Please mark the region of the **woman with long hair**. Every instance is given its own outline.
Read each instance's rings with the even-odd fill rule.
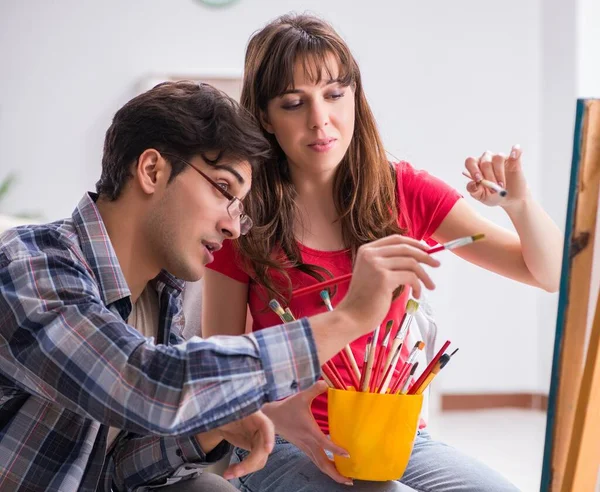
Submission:
[[[241,102],[259,121],[274,150],[271,162],[258,171],[244,205],[255,224],[251,232],[232,245],[228,240],[206,273],[203,310],[204,335],[243,334],[248,306],[254,331],[279,323],[277,316],[267,308],[272,297],[289,307],[296,317],[310,316],[325,309],[319,294],[290,298],[292,290],[351,272],[360,245],[395,233],[434,244],[483,232],[486,240],[455,251],[458,256],[492,272],[553,292],[559,284],[562,237],[560,231],[530,194],[521,165],[521,149],[515,145],[507,155],[487,153],[466,159],[465,166],[472,179],[466,188],[472,197],[486,205],[502,207],[513,223],[516,233],[498,226],[478,215],[457,191],[436,178],[403,162],[389,163],[362,86],[360,70],[347,45],[329,24],[311,15],[283,15],[253,35],[247,49]],[[341,454],[345,451],[329,441],[325,385],[320,383],[311,390],[265,408],[277,428],[276,446],[264,469],[239,479],[240,490],[290,492],[343,490],[352,481],[338,473],[325,451]],[[422,421],[407,470],[399,482],[355,482],[355,489],[370,491],[396,490],[459,491],[502,491],[517,490],[505,478],[476,460],[432,439]],[[410,289],[400,287],[386,319],[401,320]],[[334,306],[345,296],[348,284],[340,284],[331,291]],[[366,336],[351,344],[357,361],[363,358]],[[509,193],[504,197],[482,184],[482,178],[497,184]],[[352,380],[338,356],[332,360],[347,383]],[[235,450],[233,460],[242,459],[244,450]]]

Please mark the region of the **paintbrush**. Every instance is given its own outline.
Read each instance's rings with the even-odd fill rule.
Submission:
[[[375,356],[376,352],[376,348],[379,331],[379,325],[374,332],[373,338],[369,347],[369,353],[366,368],[364,368],[365,373],[363,381],[359,391],[370,391],[370,386],[371,374]]]
[[[423,341],[418,341],[413,348],[410,353],[408,358],[404,363],[401,369],[397,380],[391,392],[394,392],[403,385],[405,379],[408,375],[411,366],[415,360],[419,351],[423,349],[425,345]]]
[[[411,369],[409,374],[404,383],[403,387],[399,390],[397,394],[406,394],[411,379],[416,371],[417,366],[418,368],[419,362],[417,362],[419,361],[415,362]]]
[[[357,385],[357,389],[359,388],[358,384],[361,377],[360,371],[350,346],[346,345],[343,350],[350,366],[348,370],[351,375],[353,382]],[[333,311],[333,306],[329,294],[328,290],[323,290],[320,292],[320,296],[329,311]]]
[[[363,391],[362,387],[363,388],[366,375],[369,356],[370,347],[372,342],[372,337],[369,337],[365,346],[364,358],[363,362],[362,371],[359,384],[359,391]]]
[[[371,389],[376,392],[378,387],[380,386],[380,378],[385,372],[387,368],[382,369],[383,360],[387,353],[387,348],[389,341],[393,324],[393,320],[388,320],[385,327],[385,333],[384,338],[380,347],[378,351],[377,358],[374,368]]]
[[[470,176],[470,175],[463,171],[462,174],[466,177],[473,181],[477,184],[480,184],[489,188],[493,190],[498,193],[501,197],[505,197],[507,194],[507,190],[492,181],[486,179],[476,180]]]
[[[391,362],[391,360],[397,348],[401,346],[415,314],[419,307],[419,303],[413,299],[409,299],[405,308],[405,312],[401,321],[400,326],[393,341],[384,366],[384,372],[386,372]]]
[[[285,323],[294,321],[295,319],[289,310],[289,307],[287,313],[276,299],[269,300],[269,306],[280,318]]]
[[[485,238],[485,234],[476,234],[472,236],[468,236],[456,239],[429,249],[427,252],[429,254],[435,253],[439,251],[446,250],[450,250],[464,246],[481,240]]]
[[[401,346],[398,346],[397,351],[393,354],[391,362],[384,376],[383,375],[382,383],[378,391],[381,395],[386,393],[393,375],[395,369],[401,354]]]

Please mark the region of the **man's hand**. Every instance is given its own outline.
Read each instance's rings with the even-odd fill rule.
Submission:
[[[415,298],[419,299],[422,288],[435,289],[435,284],[423,266],[438,267],[441,263],[427,253],[427,246],[414,239],[398,235],[391,235],[363,245],[358,249],[352,277],[347,294],[337,306],[336,311],[349,314],[349,319],[363,329],[353,339],[372,330],[383,320],[391,305],[393,292],[398,286],[403,285],[410,287]]]
[[[277,433],[303,451],[320,470],[337,482],[352,486],[352,480],[340,474],[337,470],[332,460],[325,454],[324,449],[334,454],[345,456],[349,455],[346,451],[333,443],[319,428],[311,412],[311,403],[314,398],[327,390],[327,384],[323,381],[319,381],[310,388],[284,400],[268,404],[263,407],[264,412],[274,422]]]
[[[253,414],[240,420],[225,425],[209,432],[197,435],[196,438],[203,450],[207,453],[212,449],[223,439],[235,446],[245,449],[250,452],[247,458],[243,461],[227,468],[223,476],[227,480],[243,476],[263,468],[274,445],[274,425],[260,410]]]

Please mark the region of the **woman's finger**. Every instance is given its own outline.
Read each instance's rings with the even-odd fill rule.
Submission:
[[[353,480],[340,474],[336,468],[334,462],[328,458],[324,452],[321,452],[317,458],[316,456],[316,462],[314,459],[313,461],[318,468],[324,473],[326,474],[336,482],[348,485],[353,485]]]
[[[323,449],[332,453],[333,454],[344,457],[349,457],[349,453],[343,448],[337,445],[323,434],[323,438],[320,441],[319,446]]]
[[[483,178],[493,182],[497,182],[495,177],[494,172],[492,165],[492,156],[491,152],[487,151],[482,154],[482,155],[479,161],[479,167],[483,176]]]
[[[429,248],[418,240],[408,237],[397,234],[393,234],[382,238],[381,238],[366,244],[360,247],[359,252],[362,248],[363,250],[368,249],[370,250],[393,245],[408,245],[421,250],[426,250]]]
[[[382,261],[382,265],[394,275],[393,279],[394,281],[400,276],[404,275],[406,282],[410,281],[414,281],[412,277],[414,276],[416,280],[421,282],[429,289],[434,289],[435,285],[431,278],[420,263],[411,258],[387,258]]]
[[[432,267],[436,267],[440,266],[440,261],[426,252],[426,250],[417,249],[409,245],[392,245],[380,248],[376,251],[381,259],[390,258],[402,258],[413,259],[418,262],[426,264]],[[429,249],[428,245],[426,249]]]
[[[495,181],[502,187],[504,187],[506,182],[505,173],[506,156],[502,154],[497,154],[492,157],[492,164],[493,172],[495,177]]]
[[[474,181],[480,181],[483,177],[480,170],[478,165],[479,159],[472,157],[468,157],[465,161],[465,166],[467,170],[469,175],[471,176]]]

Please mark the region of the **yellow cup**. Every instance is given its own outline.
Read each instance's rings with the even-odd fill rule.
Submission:
[[[338,390],[329,388],[328,393],[328,409],[330,436],[335,443],[348,451],[350,458],[334,457],[336,468],[343,475],[355,479],[377,481],[397,480],[403,475],[409,460],[418,427],[420,413],[423,401],[423,395],[395,395]]]

